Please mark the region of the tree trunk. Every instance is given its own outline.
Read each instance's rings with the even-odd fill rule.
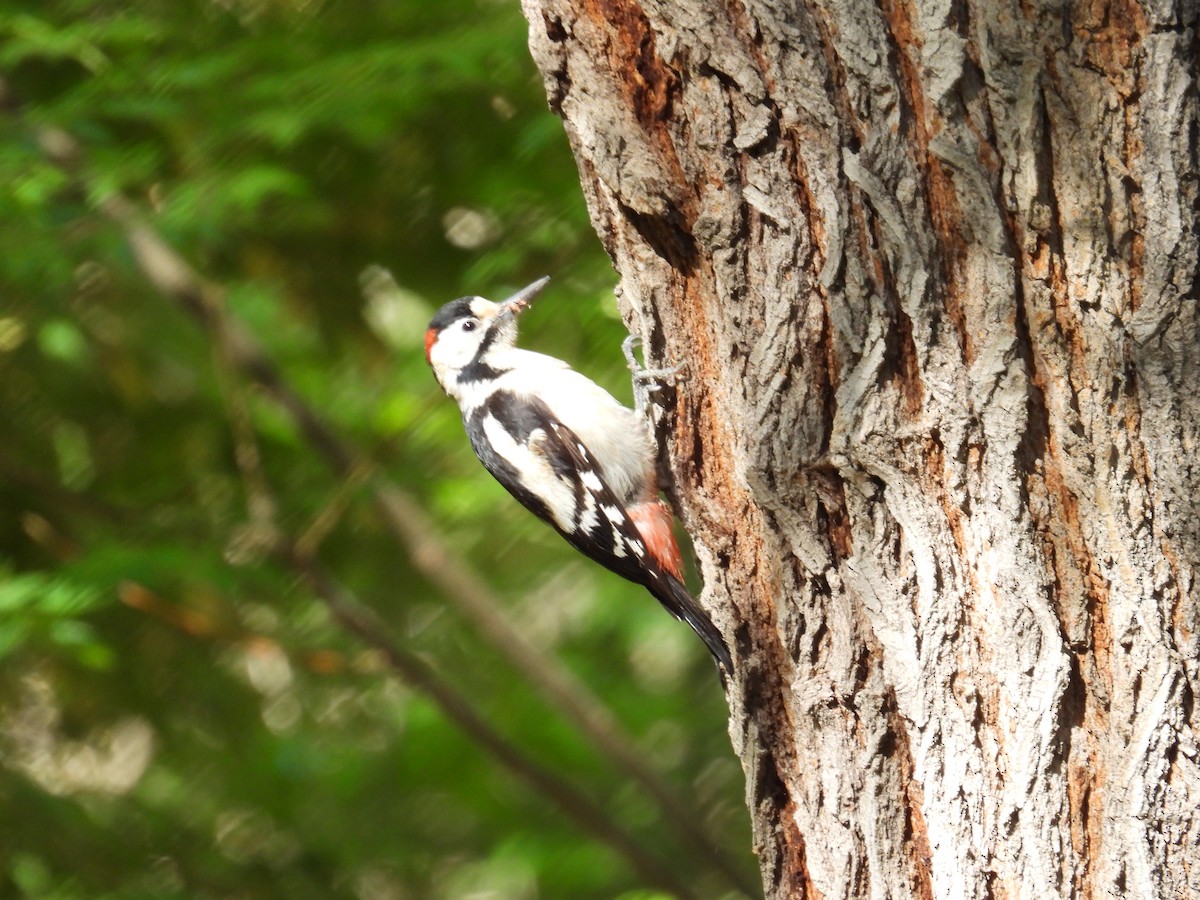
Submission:
[[[659,429],[675,501],[696,545],[708,606],[729,637],[739,668],[729,687],[731,737],[747,774],[747,796],[768,897],[1200,897],[1200,765],[1193,716],[1198,684],[1197,564],[1200,559],[1200,351],[1198,8],[1195,0],[928,2],[846,0],[826,5],[739,0],[524,0],[533,54],[572,143],[594,224],[621,275],[621,309],[653,361],[684,366]]]

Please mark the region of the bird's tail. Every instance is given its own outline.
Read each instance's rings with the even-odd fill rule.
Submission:
[[[703,641],[723,671],[723,676],[733,671],[731,654],[723,637],[707,613],[690,594],[680,580],[666,572],[660,572],[658,578],[652,578],[648,587],[663,606],[677,618],[687,623]]]

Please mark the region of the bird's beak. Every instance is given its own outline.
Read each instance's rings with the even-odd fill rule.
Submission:
[[[516,316],[530,305],[532,300],[546,285],[550,280],[549,276],[544,276],[530,284],[509,298],[501,304],[501,315]]]

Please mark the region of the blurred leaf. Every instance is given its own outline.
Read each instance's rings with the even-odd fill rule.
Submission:
[[[11,614],[23,612],[52,617],[67,617],[76,616],[99,606],[98,591],[91,585],[74,583],[65,579],[33,573],[13,575],[0,572],[0,613]]]
[[[82,360],[86,347],[86,341],[77,326],[71,321],[64,319],[53,319],[43,324],[38,333],[38,341],[43,353],[47,356],[64,362],[77,363]]]
[[[94,72],[100,72],[109,65],[109,60],[92,40],[93,30],[89,23],[76,23],[71,26],[56,27],[47,21],[28,15],[17,15],[7,14],[0,18],[0,36],[6,38],[0,49],[0,64],[10,66],[30,58],[75,60]]]
[[[112,663],[112,653],[82,616],[102,606],[99,591],[91,585],[78,583],[59,577],[49,577],[34,573],[13,575],[0,571],[0,660],[31,642],[44,641],[88,668],[106,668]]]

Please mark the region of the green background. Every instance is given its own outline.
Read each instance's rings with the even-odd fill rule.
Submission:
[[[0,132],[0,897],[643,898],[660,895],[624,858],[462,733],[425,694],[394,674],[384,654],[341,626],[273,540],[305,541],[325,571],[380,619],[379,632],[424,664],[542,770],[571,783],[635,844],[701,897],[741,897],[692,837],[479,636],[387,530],[364,470],[334,473],[302,431],[179,304],[150,285],[104,203],[120,194],[211,286],[230,318],[251,334],[302,400],[435,523],[427,535],[456,571],[473,570],[529,641],[559,660],[615,714],[643,754],[751,885],[754,871],[740,769],[729,747],[720,682],[701,644],[641,590],[590,564],[516,505],[472,458],[454,405],[439,392],[422,357],[423,326],[439,304],[466,293],[501,297],[544,273],[555,280],[523,320],[523,345],[559,355],[629,400],[610,266],[590,228],[561,123],[548,112],[516,2],[253,2],[6,2],[0,8],[0,69],[12,93]],[[57,128],[75,138],[83,153],[65,170],[44,153]]]

